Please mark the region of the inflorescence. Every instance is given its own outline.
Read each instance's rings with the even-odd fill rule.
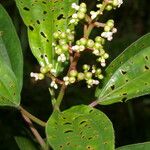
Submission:
[[[54,50],[57,55],[57,61],[61,63],[65,63],[66,61],[68,62],[70,58],[70,54],[72,55],[76,53],[81,53],[84,51],[89,51],[94,55],[97,57],[96,61],[101,64],[99,66],[93,65],[91,66],[87,64],[84,64],[82,68],[84,72],[78,72],[77,68],[69,70],[68,74],[64,77],[63,78],[62,80],[66,86],[73,83],[83,80],[87,83],[87,87],[90,88],[94,85],[98,85],[100,81],[99,80],[103,79],[103,77],[101,67],[105,67],[106,65],[106,59],[108,59],[110,55],[105,52],[104,45],[106,40],[111,41],[113,38],[113,34],[117,32],[117,30],[114,26],[114,20],[110,19],[106,22],[105,23],[101,23],[97,21],[104,11],[105,10],[109,11],[118,7],[120,7],[123,2],[122,0],[103,0],[103,2],[96,5],[97,9],[97,11],[90,11],[90,15],[88,17],[87,10],[87,6],[84,2],[79,5],[78,5],[74,2],[71,7],[74,9],[74,13],[71,18],[69,22],[69,24],[71,24],[75,26],[81,21],[85,23],[86,25],[90,25],[93,24],[93,27],[100,27],[104,29],[102,33],[98,36],[93,39],[91,39],[87,36],[84,35],[82,38],[75,41],[75,31],[68,28],[65,32],[62,32],[61,29],[53,34],[54,40],[52,44]],[[35,77],[35,80],[40,80],[44,79],[45,75],[50,72],[52,79],[51,77],[52,81],[50,85],[50,86],[56,89],[58,88],[57,78],[55,77],[55,73],[56,71],[52,64],[48,64],[47,66],[42,66],[40,70],[40,73],[35,73],[31,72],[31,77]]]

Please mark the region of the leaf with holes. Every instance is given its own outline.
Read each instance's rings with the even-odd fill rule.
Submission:
[[[16,142],[20,150],[37,150],[37,148],[36,148],[34,143],[30,140],[24,137],[15,137]]]
[[[97,102],[103,105],[110,104],[117,102],[120,102],[128,100],[132,98],[148,94],[150,93],[150,77],[149,79],[150,73],[150,42],[149,44],[150,38],[150,34],[148,34],[143,37],[134,43],[130,46],[120,55],[112,62],[106,70],[106,78],[104,82],[104,85],[102,89],[98,88],[96,92],[96,96],[98,97],[98,101]]]
[[[68,28],[68,22],[70,17],[74,12],[73,8],[72,10],[71,8],[71,4],[78,1],[79,0],[50,0],[52,1],[44,0],[33,1],[29,0],[16,0],[17,5],[19,9],[21,15],[25,23],[28,28],[28,33],[30,46],[33,53],[41,65],[45,65],[49,63],[53,65],[56,70],[56,74],[57,74],[62,71],[63,66],[64,64],[58,62],[57,60],[57,56],[52,46],[53,40],[53,33],[59,30],[64,31]]]
[[[15,28],[8,14],[2,6],[1,4],[0,7],[0,59],[3,59],[6,64],[12,69],[18,81],[18,84],[21,92],[22,87],[23,73],[23,60],[22,51],[19,39],[15,30]]]
[[[110,150],[114,150],[114,133],[113,129],[112,124],[105,114],[98,110],[84,105],[79,105],[81,106],[76,106],[64,111],[65,112],[59,112],[55,111],[50,118],[47,123],[46,130],[47,138],[49,143],[52,147],[53,149],[58,150]]]
[[[144,142],[146,143],[141,143],[129,145],[123,146],[116,149],[117,150],[150,150],[150,142]]]
[[[10,106],[17,107],[19,105],[20,101],[20,91],[16,77],[14,73],[6,63],[5,65],[5,62],[0,59],[0,106]]]

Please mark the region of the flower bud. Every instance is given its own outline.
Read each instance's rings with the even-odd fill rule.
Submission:
[[[48,71],[47,67],[41,67],[40,70],[41,73],[44,74],[48,72]]]
[[[45,79],[44,78],[44,75],[41,73],[38,74],[38,79],[41,80]]]
[[[69,82],[71,83],[75,83],[76,80],[75,77],[69,77]]]
[[[93,48],[94,44],[94,41],[90,39],[88,39],[87,43],[87,47],[92,48]]]
[[[77,78],[79,81],[84,79],[85,77],[84,73],[78,73]]]
[[[71,70],[69,74],[71,77],[76,77],[78,72],[75,70]]]
[[[84,66],[83,64],[83,68],[86,72],[87,71],[90,69],[90,66],[86,64]]]
[[[78,11],[77,15],[80,20],[84,19],[85,15],[85,13],[79,12]]]
[[[105,9],[108,11],[111,11],[113,9],[112,5],[107,5]]]
[[[87,72],[86,71],[85,76],[87,79],[91,79],[92,77],[92,73],[91,72]]]

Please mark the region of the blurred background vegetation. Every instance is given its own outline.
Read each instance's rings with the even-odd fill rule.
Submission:
[[[52,111],[50,97],[49,93],[47,89],[48,85],[46,79],[45,81],[37,82],[30,78],[30,72],[35,72],[39,70],[39,66],[37,62],[31,53],[28,43],[27,37],[26,28],[21,19],[15,4],[14,0],[0,0],[0,2],[6,9],[11,17],[13,21],[20,39],[22,46],[24,57],[24,84],[22,92],[22,100],[21,104],[31,113],[45,121],[47,120],[50,115]],[[105,112],[113,123],[115,131],[116,141],[116,147],[127,144],[147,141],[150,140],[150,96],[145,96],[143,97],[137,98],[129,102],[120,104],[120,103],[115,104],[107,106],[98,106],[97,108]],[[103,19],[112,18],[115,20],[118,32],[115,36],[113,41],[109,43],[106,48],[111,56],[109,63],[130,44],[141,36],[149,32],[150,32],[150,17],[149,0],[124,0],[124,4],[120,8],[115,11],[106,13]],[[19,150],[14,139],[15,136],[24,136],[32,139],[32,134],[28,129],[21,116],[19,112],[12,108],[0,108],[0,150]],[[85,83],[81,83],[76,86],[69,87],[67,91],[63,102],[62,109],[68,108],[71,106],[83,103],[88,104],[94,97],[94,89],[88,90],[84,84]],[[89,8],[93,8],[96,0],[86,0],[89,6]],[[45,138],[44,130],[39,126],[35,125],[42,135]],[[100,32],[96,29],[91,36],[97,35]],[[78,27],[76,32],[80,33],[80,27]],[[82,60],[86,62],[88,59],[84,57]],[[91,57],[88,55],[86,56],[89,58]]]

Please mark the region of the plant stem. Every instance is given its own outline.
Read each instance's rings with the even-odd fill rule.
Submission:
[[[43,127],[47,126],[46,125],[46,122],[43,121],[34,116],[27,111],[21,106],[19,106],[19,109],[21,113],[22,114],[30,119],[34,122]]]
[[[89,103],[89,106],[94,107],[98,105],[98,102],[97,101],[93,101],[90,105]]]
[[[41,146],[43,150],[47,150],[47,146],[45,142],[42,138],[39,133],[35,128],[33,125],[32,121],[25,115],[22,113],[22,110],[21,113],[23,118],[28,125],[31,131],[35,137],[38,142]]]

